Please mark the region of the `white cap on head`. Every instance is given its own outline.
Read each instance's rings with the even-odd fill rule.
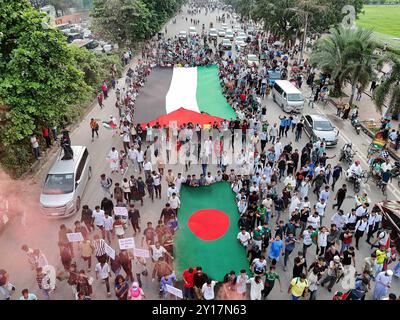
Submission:
[[[337,256],[333,256],[335,257],[333,258],[335,262],[340,262],[340,257],[336,255]]]
[[[381,239],[385,237],[386,233],[385,232],[381,232],[379,235],[379,239],[380,237]]]
[[[393,271],[391,270],[387,270],[386,273],[388,276],[393,276]]]

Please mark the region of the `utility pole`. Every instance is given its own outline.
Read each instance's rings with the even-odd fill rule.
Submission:
[[[307,37],[308,19],[308,15],[309,13],[305,11],[303,11],[305,15],[305,23],[304,27],[303,42],[301,49],[299,60],[298,64],[299,63],[300,65],[302,58],[303,60],[303,56],[306,44]]]

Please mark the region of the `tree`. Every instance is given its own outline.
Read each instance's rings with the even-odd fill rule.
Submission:
[[[341,93],[344,80],[343,72],[342,72],[346,62],[344,58],[344,53],[345,49],[352,38],[350,30],[342,28],[336,28],[331,30],[331,33],[327,36],[322,38],[318,41],[315,49],[311,56],[311,63],[314,64],[324,72],[330,74],[334,84],[333,92],[337,94]]]
[[[53,5],[55,8],[57,14],[57,16],[59,11],[63,14],[61,15],[65,15],[67,10],[68,10],[71,8],[76,8],[74,7],[81,8],[82,6],[82,0],[48,0],[48,4]]]
[[[308,23],[310,32],[315,33],[322,33],[328,31],[331,27],[335,26],[342,21],[344,14],[342,14],[342,8],[346,5],[352,5],[355,9],[356,16],[362,11],[363,5],[363,0],[267,0],[251,0],[250,4],[248,0],[225,0],[225,3],[231,5],[241,15],[247,17],[250,15],[253,19],[264,22],[266,29],[276,35],[288,39],[299,31],[304,24],[304,18],[295,13],[292,9],[296,9],[308,13]]]
[[[2,124],[0,130],[0,146],[4,162],[11,168],[29,162],[29,143],[28,136],[39,129],[41,125],[61,125],[69,123],[79,111],[77,107],[88,100],[91,89],[84,81],[84,74],[77,66],[63,34],[55,28],[50,28],[43,23],[43,18],[45,14],[35,10],[27,0],[0,0],[0,29],[2,33],[0,44],[0,104],[6,106],[1,116]]]
[[[357,84],[364,88],[370,79],[373,73],[373,62],[372,60],[374,48],[375,48],[371,38],[372,31],[360,28],[345,28],[341,26],[331,30],[328,36],[322,38],[318,41],[315,49],[311,56],[311,63],[316,65],[325,72],[331,74],[331,77],[334,82],[334,88],[333,92],[340,94],[345,81],[349,81],[352,86],[352,94],[349,102],[352,103]]]
[[[351,84],[351,95],[349,100],[349,104],[352,105],[355,93],[358,85],[363,90],[368,84],[373,77],[374,71],[373,54],[376,46],[371,37],[373,31],[360,28],[350,29],[353,30],[353,39],[348,44],[344,51],[344,61],[346,62],[342,72],[345,77]]]
[[[94,0],[91,15],[93,19],[93,27],[94,31],[109,41],[116,42],[121,46],[134,44],[149,38],[159,31],[162,26],[177,10],[183,2],[182,0],[113,0]]]
[[[388,63],[392,65],[390,73],[388,75],[377,88],[374,93],[374,99],[378,110],[379,110],[381,113],[385,102],[388,101],[388,107],[387,114],[398,115],[400,112],[400,60],[398,56],[392,55],[388,55],[381,59],[378,63],[378,67],[382,67],[383,63]]]

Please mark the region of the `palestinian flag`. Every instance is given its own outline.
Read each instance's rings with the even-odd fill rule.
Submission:
[[[223,94],[218,75],[218,67],[214,64],[213,66],[197,67],[183,68],[185,67],[165,68],[155,68],[150,75],[145,86],[141,90],[135,104],[135,119],[136,123],[144,124],[166,114],[169,114],[182,108],[199,113],[204,113],[224,119],[230,120],[236,118],[236,114],[232,108],[227,102]]]
[[[237,240],[237,235],[240,231],[238,225],[239,215],[235,199],[235,195],[228,182],[219,182],[208,186],[200,187],[194,187],[182,186],[181,193],[181,206],[178,213],[179,228],[175,237],[175,245],[174,249],[175,259],[175,269],[180,276],[184,270],[190,267],[202,266],[203,270],[209,277],[218,281],[222,281],[225,274],[233,270],[238,274],[241,269],[248,270],[249,263],[246,257],[245,249],[241,246]]]

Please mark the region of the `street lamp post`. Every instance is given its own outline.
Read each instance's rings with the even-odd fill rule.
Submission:
[[[303,41],[303,45],[302,45],[300,54],[299,63],[300,64],[303,58],[304,51],[306,44],[307,36],[308,18],[308,12],[304,12],[305,14],[305,21],[304,30]]]

